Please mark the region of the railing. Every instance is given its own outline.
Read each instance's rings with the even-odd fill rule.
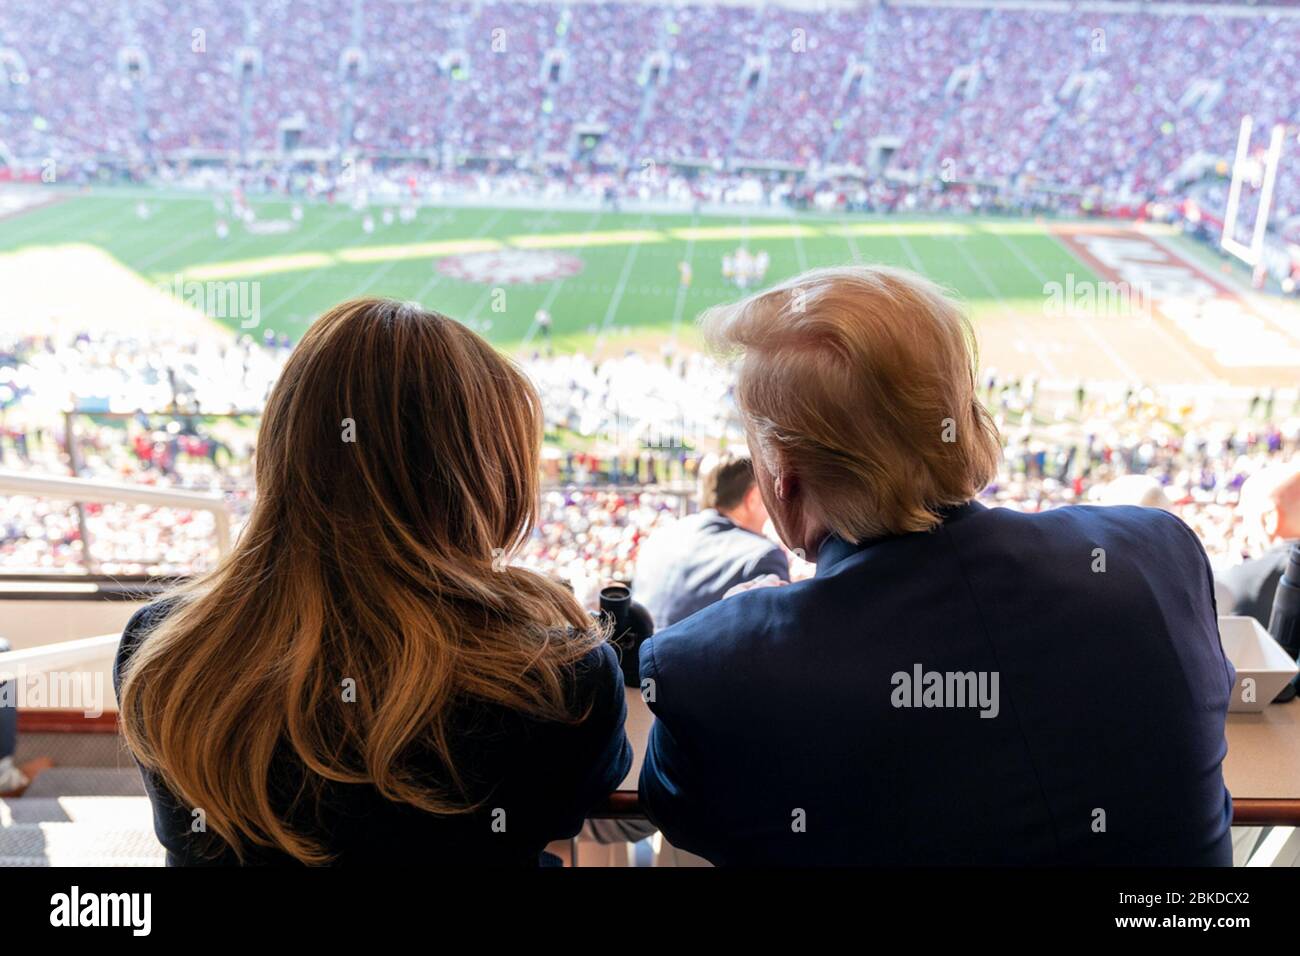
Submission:
[[[34,673],[66,669],[101,669],[110,667],[122,635],[114,633],[7,652],[0,656],[0,680],[13,678],[20,667]]]
[[[116,702],[112,686],[112,665],[122,636],[113,633],[54,644],[0,653],[0,685],[8,682],[8,691],[17,698],[6,706],[18,706],[19,731],[113,732],[117,729]]]
[[[91,548],[92,544],[85,517],[84,502],[119,502],[210,511],[214,515],[216,543],[220,557],[226,555],[231,549],[231,521],[226,502],[222,495],[176,489],[167,489],[69,477],[0,470],[0,496],[18,495],[68,501],[75,505],[82,544],[82,559],[88,570],[94,570],[95,564]]]
[[[1229,714],[1226,731],[1231,756],[1224,777],[1233,794],[1233,826],[1300,826],[1300,793],[1256,795],[1249,765],[1269,761],[1270,772],[1281,776],[1281,787],[1300,784],[1287,760],[1293,755],[1278,748],[1260,751],[1258,737],[1263,723],[1273,724],[1283,740],[1294,739],[1296,722],[1300,722],[1300,704],[1272,705],[1266,714]],[[104,687],[121,636],[115,633],[0,654],[0,680],[24,674],[70,671],[82,681],[84,695],[94,695],[100,691],[92,682],[96,674],[104,675]],[[637,778],[653,720],[637,689],[626,690],[629,708],[626,730],[636,753],[632,770],[616,790],[589,815],[597,819],[632,819],[644,817],[637,791]],[[117,732],[115,705],[107,692],[103,695],[106,712],[99,718],[89,718],[80,710],[52,700],[50,708],[20,714],[20,729],[47,732]],[[1248,765],[1230,760],[1236,750]]]

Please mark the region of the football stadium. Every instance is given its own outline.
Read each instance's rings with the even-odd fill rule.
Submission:
[[[1300,244],[1300,7],[1289,2],[1122,0],[247,0],[54,0],[0,4],[0,867],[155,867],[208,864],[559,868],[951,867],[954,891],[985,879],[969,869],[1187,867],[1187,890],[1219,888],[1189,868],[1283,871],[1300,864]],[[1223,894],[1155,899],[1108,875],[1068,913],[1104,926],[1249,927],[1253,910]],[[55,927],[108,925],[108,909],[71,880],[26,919]]]

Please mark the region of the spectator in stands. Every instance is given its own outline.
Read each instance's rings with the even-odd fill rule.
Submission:
[[[43,770],[53,765],[48,757],[35,758],[18,765],[15,761],[17,746],[17,682],[12,679],[0,681],[0,798],[20,797],[34,778]],[[0,637],[0,654],[10,651],[10,644]],[[3,658],[0,656],[0,677],[4,671]]]
[[[767,576],[782,582],[790,582],[789,563],[783,551],[762,533],[768,519],[749,455],[724,456],[702,471],[700,482],[700,510],[653,534],[641,548],[634,579],[634,597],[650,611],[657,627],[666,627],[721,599],[731,587]]]
[[[1172,503],[1158,480],[1150,475],[1125,475],[1109,483],[1101,492],[1099,503],[1108,506],[1124,505],[1156,508],[1172,512]]]
[[[1242,489],[1242,509],[1248,532],[1257,544],[1260,555],[1230,569],[1224,576],[1224,582],[1232,593],[1235,603],[1232,613],[1251,616],[1267,627],[1278,583],[1283,573],[1291,545],[1300,539],[1300,463],[1270,467],[1248,479]]]
[[[761,493],[782,541],[805,550],[818,569],[810,581],[738,593],[657,634],[641,646],[640,669],[655,716],[639,785],[645,810],[671,843],[719,864],[1152,863],[1229,865],[1231,801],[1223,783],[1224,725],[1234,674],[1219,644],[1207,557],[1191,530],[1159,508],[1062,508],[1033,515],[986,507],[972,499],[996,472],[997,432],[976,394],[971,328],[957,306],[929,281],[900,269],[856,267],[815,271],[705,316],[706,336],[739,354],[736,392]]]
[[[576,835],[589,810],[613,790],[631,767],[621,672],[612,647],[565,588],[505,560],[530,532],[538,502],[541,414],[537,393],[518,369],[464,325],[411,304],[365,298],[338,306],[316,321],[294,350],[268,401],[256,454],[257,502],[234,551],[213,573],[136,614],[126,630],[114,669],[126,741],[141,765],[169,863],[381,863],[538,865],[548,842]]]

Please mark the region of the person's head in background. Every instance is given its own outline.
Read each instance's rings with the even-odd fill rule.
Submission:
[[[856,266],[814,270],[740,302],[710,310],[701,318],[707,340],[717,349],[738,355],[737,400],[746,430],[758,486],[777,531],[789,548],[802,548],[812,561],[827,533],[856,544],[875,537],[930,530],[940,522],[943,509],[968,502],[994,477],[1001,450],[994,422],[976,396],[974,337],[962,310],[932,282],[905,270],[876,266]]]
[[[1289,463],[1271,466],[1250,477],[1242,486],[1239,505],[1247,534],[1253,546],[1265,550],[1281,542],[1300,540],[1300,460]]]
[[[748,455],[725,454],[703,464],[699,481],[699,502],[701,509],[714,509],[739,527],[761,535],[769,517],[755,478],[752,461]]]
[[[565,695],[567,670],[604,639],[570,592],[541,576],[503,561],[531,532],[538,507],[542,414],[536,390],[514,365],[464,325],[411,303],[361,298],[335,307],[317,320],[294,349],[270,395],[257,440],[255,505],[233,552],[213,572],[177,593],[177,606],[141,644],[128,668],[120,694],[125,736],[140,764],[156,772],[184,805],[204,808],[209,832],[236,849],[249,844],[280,849],[304,862],[324,862],[330,854],[319,838],[288,828],[272,795],[283,784],[286,753],[302,771],[297,800],[319,800],[325,783],[371,785],[389,800],[435,814],[462,812],[470,803],[465,778],[453,752],[452,708],[466,699],[549,719],[573,721]],[[447,785],[434,785],[427,774],[430,753],[446,768]]]
[[[1126,505],[1157,508],[1169,512],[1173,512],[1173,505],[1163,487],[1155,477],[1137,474],[1121,476],[1108,483],[1101,493],[1097,503],[1106,506]]]

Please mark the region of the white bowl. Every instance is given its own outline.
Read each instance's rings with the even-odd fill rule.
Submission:
[[[1218,622],[1222,646],[1225,654],[1236,670],[1236,680],[1228,710],[1232,712],[1261,712],[1295,675],[1300,669],[1268,632],[1254,618],[1246,616],[1219,616]]]

